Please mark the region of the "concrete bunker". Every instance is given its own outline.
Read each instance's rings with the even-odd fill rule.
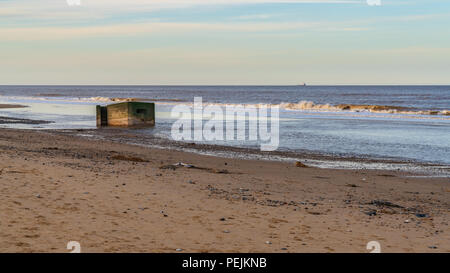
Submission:
[[[112,105],[103,106],[97,105],[97,127],[108,126],[135,127],[155,126],[155,103],[133,102],[122,102],[124,103],[110,104]]]

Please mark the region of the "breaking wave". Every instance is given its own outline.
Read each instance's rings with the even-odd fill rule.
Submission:
[[[99,102],[123,102],[138,101],[143,99],[131,98],[118,98],[100,97],[90,97],[88,98],[79,98],[79,101]]]
[[[136,98],[132,97],[128,98],[120,98],[100,97],[90,97],[88,98],[79,98],[78,101],[93,102],[132,102],[136,101],[155,102],[159,101],[176,102],[180,102],[183,100],[177,99],[161,99],[141,98]]]
[[[412,108],[397,106],[375,105],[368,105],[346,104],[330,105],[332,104],[317,104],[311,101],[301,101],[297,103],[280,103],[279,107],[288,110],[297,110],[320,111],[338,111],[361,112],[381,113],[390,114],[403,114],[426,115],[450,115],[450,110],[420,110]]]

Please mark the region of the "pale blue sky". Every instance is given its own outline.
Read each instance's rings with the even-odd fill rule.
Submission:
[[[68,6],[65,0],[0,0],[0,84],[282,84],[296,84],[304,82],[311,84],[450,84],[450,0],[381,0],[382,6],[369,6],[366,1],[235,0],[81,0],[81,6]]]

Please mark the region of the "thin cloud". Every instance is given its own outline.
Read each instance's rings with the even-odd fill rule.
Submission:
[[[10,1],[0,2],[0,15],[9,15],[28,14],[34,10],[59,10],[63,11],[68,9],[75,10],[96,9],[100,8],[106,11],[119,8],[123,11],[138,10],[152,10],[164,8],[176,8],[195,5],[226,5],[249,4],[360,4],[364,2],[363,0],[81,0],[81,6],[69,6],[65,0],[43,0],[39,1],[31,0],[16,0]]]
[[[215,5],[219,4],[223,5],[238,4],[252,4],[275,3],[284,4],[319,3],[340,3],[344,4],[353,3],[360,3],[364,1],[360,0],[296,0],[86,0],[82,0],[84,5],[156,5],[183,5],[187,4],[194,5]]]
[[[22,27],[0,28],[0,36],[4,41],[25,40],[54,40],[63,39],[96,37],[103,36],[120,36],[141,35],[159,33],[173,33],[200,32],[216,33],[221,32],[230,32],[235,33],[239,32],[266,33],[281,31],[310,30],[319,31],[362,31],[366,29],[362,28],[353,28],[333,22],[316,22],[274,23],[270,22],[264,23],[187,23],[151,22],[153,23],[125,24],[99,26],[79,27]]]
[[[247,14],[249,15],[244,15],[233,17],[230,19],[237,20],[264,20],[272,18],[279,16],[280,15],[270,14]]]
[[[151,12],[166,9],[172,9],[187,8],[199,6],[225,6],[245,4],[255,5],[264,4],[357,4],[361,4],[363,0],[263,0],[81,0],[81,6],[69,6],[66,0],[16,0],[12,1],[0,1],[0,21],[6,22],[10,25],[16,21],[21,24],[20,20],[28,21],[33,19],[40,20],[40,22],[49,22],[57,20],[66,21],[87,19],[87,20],[113,17],[117,14]]]

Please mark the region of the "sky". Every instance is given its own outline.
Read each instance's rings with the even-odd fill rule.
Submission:
[[[49,84],[74,85],[107,84],[140,85],[288,85],[305,83],[318,85],[349,84],[450,84],[450,0],[351,0],[347,1],[317,0],[304,1],[298,0],[34,0],[0,0],[0,85],[19,84]]]

